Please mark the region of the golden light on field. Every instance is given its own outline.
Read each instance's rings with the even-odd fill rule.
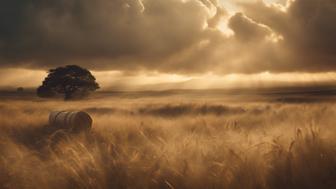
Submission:
[[[36,101],[11,98],[0,102],[0,147],[1,152],[0,167],[1,174],[0,185],[13,189],[32,188],[63,189],[84,188],[111,189],[124,189],[135,188],[142,189],[183,188],[202,189],[207,188],[226,189],[277,189],[282,188],[301,189],[307,186],[314,188],[335,188],[336,184],[333,173],[336,167],[335,134],[334,118],[336,113],[336,104],[320,102],[303,104],[271,103],[246,100],[245,97],[238,98],[236,102],[229,101],[223,96],[217,98],[195,95],[185,95],[156,97],[144,94],[127,98],[121,94],[83,101],[63,102],[59,100],[42,100]],[[47,125],[50,109],[80,109],[88,112],[94,120],[91,132],[75,134],[70,134],[63,131],[52,133]]]
[[[336,0],[1,0],[0,11],[0,189],[219,189],[336,189]]]

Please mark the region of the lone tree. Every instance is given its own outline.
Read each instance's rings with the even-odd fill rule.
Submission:
[[[38,87],[37,92],[38,97],[47,98],[53,97],[60,94],[63,95],[65,100],[77,99],[82,98],[88,95],[89,93],[99,89],[99,85],[96,81],[95,77],[91,74],[89,70],[80,67],[76,65],[70,65],[63,67],[57,67],[59,68],[49,70],[48,75],[44,80],[41,86]]]

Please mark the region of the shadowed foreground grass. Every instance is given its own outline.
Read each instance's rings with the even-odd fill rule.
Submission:
[[[334,118],[336,114],[336,106],[332,104],[305,104],[295,105],[258,103],[224,105],[218,102],[194,103],[172,103],[145,101],[141,102],[124,100],[111,102],[89,101],[84,104],[77,102],[66,103],[54,102],[7,101],[0,103],[0,188],[20,189],[25,188],[99,188],[149,188],[199,188],[256,189],[320,189],[336,188],[336,132]],[[61,131],[53,133],[46,129],[49,110],[78,108],[88,111],[94,118],[94,129],[89,133],[70,135]]]

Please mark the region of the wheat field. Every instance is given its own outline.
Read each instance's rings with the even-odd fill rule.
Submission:
[[[193,188],[198,189],[215,188],[232,189],[322,189],[336,188],[336,129],[335,124],[336,106],[333,102],[292,103],[259,101],[229,101],[225,99],[215,98],[171,96],[159,97],[147,96],[149,97],[115,97],[93,98],[85,101],[65,102],[59,100],[47,101],[36,99],[8,99],[0,101],[0,188],[17,189],[29,188],[60,189],[88,188],[103,189],[164,189]],[[88,133],[70,134],[60,131],[50,133],[47,129],[49,112],[55,110],[70,110],[79,109],[89,113],[94,121],[92,130]]]

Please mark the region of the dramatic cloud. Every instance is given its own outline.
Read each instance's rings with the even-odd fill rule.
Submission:
[[[141,62],[154,62],[158,59],[163,59],[199,41],[203,36],[206,29],[207,20],[210,19],[210,9],[216,9],[216,2],[195,0],[184,2],[180,0],[145,0],[141,1],[131,0],[57,0],[6,0],[1,2],[0,15],[1,19],[0,40],[0,45],[2,64],[14,64],[19,62],[23,64],[30,63],[38,65],[57,65],[63,62],[82,61],[95,65],[88,65],[94,68],[106,68],[123,67],[130,62],[139,62],[132,66],[149,67],[153,65],[145,65]]]
[[[271,30],[268,28],[255,22],[242,14],[243,13],[238,13],[235,15],[230,19],[229,26],[234,32],[236,37],[241,40],[244,41],[257,40],[261,40],[271,33]]]
[[[277,1],[283,4],[271,4],[260,1],[236,1],[236,6],[241,7],[240,12],[230,15],[218,0],[56,0],[5,0],[0,3],[0,66],[4,68],[21,67],[43,69],[68,64],[78,64],[96,70],[118,70],[132,72],[144,70],[172,73],[256,73],[265,71],[278,72],[318,72],[336,70],[336,0],[297,0],[285,5],[285,1]],[[224,34],[219,26],[228,23],[227,27],[232,30],[233,35]]]
[[[265,5],[262,1],[251,4],[243,4],[245,14],[252,19],[259,23],[266,25],[283,37],[283,41],[278,46],[279,51],[285,51],[286,56],[283,57],[283,62],[287,61],[286,66],[282,67],[282,70],[287,71],[294,71],[292,70],[315,72],[328,71],[336,69],[336,1],[332,0],[298,0],[288,2],[287,7]]]

